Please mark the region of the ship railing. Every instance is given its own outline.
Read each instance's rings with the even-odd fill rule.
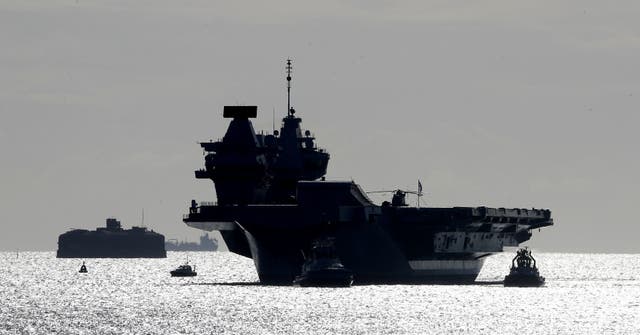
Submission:
[[[502,208],[498,208],[478,207],[473,209],[473,215],[477,216],[499,218],[530,218],[534,219],[539,218],[544,218],[550,216],[550,210],[531,208],[533,209],[515,208],[510,209]]]
[[[190,207],[189,209],[189,213],[187,214],[183,214],[183,219],[189,219],[192,214],[197,214],[201,213],[201,207],[217,206],[217,202],[209,201],[204,201],[197,204],[197,207]]]

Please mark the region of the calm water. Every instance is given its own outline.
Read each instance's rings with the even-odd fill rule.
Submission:
[[[78,274],[81,259],[56,259],[53,252],[24,252],[20,253],[2,252],[0,256],[0,334],[119,334],[123,333],[140,334],[220,333],[241,334],[513,334],[640,334],[640,255],[534,253],[548,285],[542,288],[505,288],[500,285],[422,285],[358,286],[338,289],[322,288],[272,287],[255,285],[257,277],[251,260],[225,252],[189,253],[190,260],[197,265],[198,276],[193,278],[171,278],[168,271],[185,261],[186,253],[170,252],[167,259],[87,259],[89,274]],[[501,280],[508,271],[512,253],[490,257],[478,280],[489,281]]]

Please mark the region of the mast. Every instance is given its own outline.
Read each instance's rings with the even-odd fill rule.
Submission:
[[[417,189],[417,208],[420,208],[420,197],[423,195],[422,190],[422,185],[419,179],[418,178]]]
[[[291,76],[292,66],[291,59],[287,59],[287,64],[286,68],[287,74],[286,81],[287,79],[287,116],[291,116],[290,92],[291,88]]]

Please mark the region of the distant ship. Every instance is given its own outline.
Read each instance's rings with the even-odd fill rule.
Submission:
[[[487,256],[503,251],[503,247],[516,246],[530,239],[534,230],[554,224],[548,209],[468,207],[435,208],[407,206],[403,190],[394,194],[391,202],[386,201],[379,205],[373,203],[359,185],[352,181],[324,181],[330,154],[317,147],[311,132],[301,130],[301,120],[290,105],[291,63],[287,60],[287,115],[283,118],[281,128],[270,133],[256,133],[250,120],[257,115],[257,106],[224,106],[223,117],[232,119],[222,140],[200,143],[205,153],[203,169],[195,171],[195,178],[213,180],[217,198],[217,203],[193,201],[183,221],[189,226],[207,231],[219,230],[230,252],[253,258],[261,283],[270,284],[290,284],[301,272],[305,254],[309,254],[315,240],[323,233],[335,238],[336,254],[347,269],[351,270],[357,283],[393,283],[474,282]],[[402,164],[398,164],[398,169],[387,174],[403,175]],[[377,159],[385,159],[385,152],[379,150]]]
[[[216,251],[218,248],[218,243],[217,239],[209,237],[208,233],[204,233],[200,238],[200,243],[190,242],[179,242],[175,239],[169,240],[165,242],[165,249],[168,251]]]
[[[106,227],[101,227],[93,231],[81,229],[77,229],[66,232],[60,235],[58,239],[58,243],[57,258],[162,258],[166,257],[165,244],[165,239],[163,235],[147,229],[143,227],[133,227],[128,230],[122,228],[120,221],[114,218],[108,218],[106,221]]]

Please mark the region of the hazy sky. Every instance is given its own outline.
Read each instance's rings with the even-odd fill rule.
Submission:
[[[212,182],[194,179],[193,171],[204,166],[199,141],[222,137],[229,121],[221,118],[223,105],[247,104],[260,106],[254,128],[271,130],[273,109],[278,119],[286,113],[284,59],[294,59],[292,102],[304,124],[331,154],[328,179],[353,179],[366,190],[414,188],[419,178],[428,194],[423,200],[433,206],[544,207],[552,210],[556,225],[536,233],[528,245],[544,251],[640,252],[638,206],[640,199],[639,111],[640,95],[640,4],[635,1],[604,2],[600,1],[537,1],[524,4],[516,1],[225,1],[0,1],[0,250],[56,250],[57,236],[71,228],[96,228],[109,216],[120,218],[126,227],[139,224],[143,207],[146,225],[170,238],[193,239],[200,233],[181,222],[191,199],[215,200]]]

